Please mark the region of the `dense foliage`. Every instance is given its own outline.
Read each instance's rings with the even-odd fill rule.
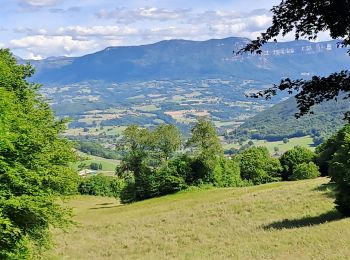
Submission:
[[[53,226],[60,227],[68,222],[69,212],[57,204],[57,195],[62,194],[68,194],[77,192],[78,178],[77,174],[68,167],[68,163],[75,159],[72,145],[59,135],[65,128],[65,121],[55,121],[52,111],[44,100],[38,93],[38,85],[27,83],[26,79],[34,73],[32,67],[28,65],[17,65],[16,60],[9,51],[1,49],[0,54],[0,224],[0,259],[28,259],[35,253],[39,252],[41,248],[49,244],[49,238],[48,227]]]
[[[123,182],[117,178],[109,176],[97,175],[89,177],[83,179],[80,184],[78,190],[80,194],[87,195],[101,196],[114,197],[119,197],[120,193],[121,190],[123,186]]]
[[[243,182],[240,176],[240,171],[238,163],[223,156],[223,151],[221,144],[214,127],[209,121],[203,120],[199,120],[197,124],[192,128],[192,136],[186,143],[187,149],[180,152],[181,138],[179,131],[173,126],[169,125],[160,125],[152,131],[134,126],[128,127],[124,132],[124,137],[123,144],[119,147],[126,153],[121,164],[117,169],[117,174],[125,181],[125,185],[121,195],[122,202],[130,202],[173,193],[194,185],[208,184],[223,187],[242,186]]]
[[[294,171],[296,167],[303,163],[307,163],[312,162],[315,158],[315,153],[308,149],[303,147],[297,146],[292,149],[286,152],[281,156],[280,161],[283,168],[283,174],[282,176],[284,180],[288,180],[294,173]]]
[[[350,125],[348,124],[343,128],[335,135],[329,139],[324,143],[317,149],[317,162],[321,169],[322,174],[331,176],[332,181],[335,183],[337,209],[343,214],[350,217],[350,163]]]
[[[218,176],[215,176],[215,167],[219,164],[219,160],[223,155],[223,150],[220,139],[219,139],[215,128],[211,122],[203,119],[199,119],[197,123],[191,130],[192,136],[187,142],[186,146],[194,151],[194,155],[193,162],[192,166],[194,175],[193,176],[193,182],[215,183]]]
[[[350,133],[350,125],[346,125],[335,134],[319,146],[316,150],[317,156],[316,161],[318,165],[323,176],[325,176],[329,175],[328,170],[329,172],[329,164],[333,158],[334,154],[341,148],[341,146],[345,144],[345,136]]]
[[[200,119],[192,129],[192,135],[186,142],[186,149],[181,151],[178,150],[181,145],[179,133],[169,126],[162,125],[152,131],[134,126],[130,126],[125,130],[123,143],[118,147],[124,151],[124,157],[121,164],[117,169],[117,175],[125,183],[120,195],[122,202],[131,202],[173,193],[191,186],[209,185],[219,187],[236,187],[282,180],[283,169],[279,160],[271,156],[266,148],[253,146],[232,158],[224,157],[220,141],[213,125],[208,121]],[[317,166],[309,163],[314,157],[314,153],[306,149],[296,147],[289,156],[285,155],[285,166],[291,164],[291,170],[295,166],[306,162],[308,169],[314,170]],[[304,179],[319,176],[313,171],[309,174],[305,173],[305,165],[298,167],[298,173],[295,178]],[[167,154],[161,148],[164,143],[168,144]],[[154,138],[162,131],[162,137]],[[298,158],[299,154],[308,158]]]
[[[296,180],[309,179],[313,179],[319,177],[320,175],[319,169],[317,165],[313,162],[305,163],[306,162],[299,164],[294,168],[294,169],[292,174],[289,179],[294,181]]]
[[[253,147],[243,152],[243,153],[238,156],[240,162],[240,166],[241,174],[242,178],[251,182],[254,184],[260,184],[275,181],[281,180],[281,171],[282,169],[279,160],[276,158],[272,158],[267,148],[263,147]]]

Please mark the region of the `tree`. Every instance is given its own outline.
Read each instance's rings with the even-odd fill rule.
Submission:
[[[159,156],[161,160],[167,160],[172,156],[174,152],[178,150],[181,144],[181,138],[179,129],[175,127],[177,126],[171,125],[161,124],[156,128],[152,134],[153,134],[153,141],[155,150],[159,153]]]
[[[192,147],[196,149],[197,154],[201,157],[213,157],[217,156],[222,155],[223,151],[222,145],[215,128],[211,122],[207,120],[203,119],[199,119],[198,121],[191,130],[192,136],[188,141],[186,145],[188,147]]]
[[[125,153],[124,154],[120,166],[118,166],[116,171],[118,175],[120,175],[126,172],[138,173],[141,170],[142,166],[146,164],[148,159],[149,159],[151,147],[152,146],[151,141],[150,134],[149,130],[141,128],[135,125],[131,125],[124,130],[123,134],[123,138],[117,148]]]
[[[260,184],[275,181],[281,180],[281,172],[282,168],[278,159],[271,157],[266,147],[253,147],[243,152],[243,153],[238,156],[240,163],[240,170],[242,179],[250,181],[254,184]]]
[[[141,200],[158,196],[174,192],[179,190],[186,186],[183,176],[178,176],[175,165],[171,163],[171,158],[180,146],[181,142],[180,132],[175,126],[169,125],[160,125],[152,131],[147,129],[140,128],[136,126],[130,126],[125,130],[121,147],[124,153],[121,164],[117,169],[117,174],[124,179],[126,184],[121,194],[121,198],[123,202],[131,202],[137,200]]]
[[[240,168],[239,163],[237,160],[221,157],[215,169],[215,185],[219,187],[236,187],[243,186],[244,184],[241,177],[240,172]]]
[[[195,159],[192,166],[193,170],[193,175],[192,177],[193,181],[200,181],[208,183],[215,183],[215,175],[214,170],[223,154],[223,149],[215,128],[211,122],[207,120],[203,119],[199,119],[198,121],[191,130],[192,136],[187,142],[186,146],[190,147],[195,149]]]
[[[345,126],[334,135],[328,139],[326,141],[316,148],[316,162],[317,164],[320,168],[321,173],[324,177],[329,175],[329,165],[333,158],[333,157],[337,151],[341,148],[341,146],[345,144],[345,136],[350,133],[350,126],[349,124]]]
[[[350,159],[349,161],[350,155],[350,133],[345,133],[342,136],[342,144],[333,156],[333,158],[330,162],[329,173],[335,183],[336,197],[336,202],[337,208],[342,214],[346,216],[350,216]]]
[[[261,47],[270,40],[274,39],[280,35],[284,36],[289,33],[294,32],[296,40],[302,37],[312,40],[316,39],[320,32],[329,31],[330,35],[333,39],[342,39],[339,43],[339,47],[346,47],[350,45],[350,5],[348,0],[331,0],[327,1],[319,0],[308,1],[304,0],[297,1],[293,0],[284,0],[279,5],[272,7],[273,18],[271,26],[255,40],[245,46],[239,53],[249,52],[260,54],[262,53]],[[252,97],[261,97],[270,98],[277,93],[278,90],[288,90],[289,94],[297,93],[296,97],[299,110],[295,117],[299,117],[308,113],[314,105],[329,100],[336,100],[340,92],[350,92],[350,72],[346,70],[340,72],[334,73],[326,77],[313,76],[311,80],[301,80],[303,79],[292,80],[288,78],[282,80],[280,84],[264,91],[253,94]],[[342,97],[346,99],[350,98],[350,93]],[[350,111],[346,113],[345,118],[349,119]]]
[[[330,35],[334,40],[340,38],[339,47],[348,47],[350,44],[350,5],[349,0],[314,0],[310,1],[302,0],[285,0],[272,9],[273,15],[272,25],[259,37],[244,47],[240,52],[262,53],[261,49],[262,45],[280,35],[284,36],[291,32],[295,32],[295,40],[304,37],[315,40],[320,32],[329,31]],[[301,80],[303,79],[292,80],[288,78],[281,81],[279,85],[252,95],[252,97],[264,97],[268,99],[277,94],[278,89],[282,91],[286,90],[291,94],[296,93],[296,98],[299,110],[296,114],[297,118],[311,112],[310,111],[313,106],[324,101],[333,100],[337,100],[340,93],[344,93],[341,98],[346,99],[350,99],[350,73],[347,69],[343,71],[336,72],[326,77],[314,76],[309,80]],[[350,156],[345,145],[338,149],[332,163],[330,172],[336,177],[332,177],[335,181],[337,189],[337,196],[336,203],[340,212],[346,215],[350,216],[350,185],[348,185],[349,172],[348,171],[349,167],[346,162]],[[345,115],[345,119],[350,120],[350,110]]]
[[[315,153],[305,147],[297,146],[290,150],[289,150],[282,155],[280,159],[281,164],[283,168],[283,172],[282,176],[284,180],[288,180],[290,176],[292,176],[294,172],[294,169],[299,165],[303,163],[307,163],[312,162],[315,158]]]
[[[0,56],[0,259],[23,259],[34,258],[33,254],[50,244],[49,226],[61,227],[69,222],[69,212],[57,203],[57,199],[60,194],[69,194],[77,192],[78,180],[78,175],[67,165],[75,160],[75,155],[72,144],[60,135],[65,129],[66,121],[55,119],[52,111],[41,95],[38,94],[39,86],[25,81],[35,72],[30,65],[17,65],[16,60],[8,50],[0,49]]]
[[[312,179],[316,178],[320,176],[319,168],[318,167],[315,163],[311,162],[307,163],[304,162],[296,166],[294,170],[292,175],[290,176],[290,180],[294,180]]]

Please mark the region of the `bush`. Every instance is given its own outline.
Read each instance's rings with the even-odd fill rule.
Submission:
[[[85,178],[84,178],[79,187],[79,192],[84,195],[104,196],[109,197],[119,197],[121,189],[123,188],[123,184],[122,180],[110,176],[96,175],[97,176],[93,176]]]
[[[298,165],[294,168],[293,174],[290,176],[290,180],[297,180],[308,179],[312,179],[316,178],[320,176],[319,168],[315,163],[311,162],[307,163],[303,163]]]
[[[176,167],[172,167],[168,165],[165,165],[157,171],[156,176],[157,189],[158,191],[157,196],[158,196],[175,193],[186,188],[187,186],[183,177],[178,174],[177,169]]]
[[[242,179],[240,175],[240,169],[239,162],[238,162],[234,160],[225,158],[221,158],[215,169],[215,181],[214,185],[218,186],[219,187],[236,187],[243,186],[243,182]]]
[[[295,167],[299,165],[299,164],[312,162],[315,158],[315,153],[308,149],[303,147],[297,146],[292,149],[286,152],[281,156],[280,161],[281,164],[283,168],[283,172],[282,176],[283,180],[288,180],[293,173]]]
[[[238,155],[238,160],[240,161],[240,165],[241,177],[245,180],[250,181],[254,184],[260,184],[280,180],[282,168],[278,159],[271,157],[267,148],[263,147],[253,147],[243,152],[242,154]]]
[[[90,169],[95,170],[95,171],[99,170],[99,164],[94,162],[90,164]]]

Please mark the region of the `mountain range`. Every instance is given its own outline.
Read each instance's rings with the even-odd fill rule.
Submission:
[[[97,80],[103,80],[109,82],[126,82],[156,80],[170,80],[216,78],[228,78],[233,77],[271,83],[278,81],[283,77],[308,77],[315,74],[323,75],[343,69],[348,68],[350,64],[350,60],[346,53],[346,49],[337,48],[337,41],[320,42],[298,41],[275,43],[269,43],[264,46],[262,55],[249,54],[237,55],[233,53],[243,47],[249,40],[245,38],[230,38],[204,41],[170,40],[142,46],[110,47],[98,52],[80,57],[53,57],[38,61],[29,61],[36,67],[37,72],[33,79],[34,81],[45,84],[69,84],[86,81]]]

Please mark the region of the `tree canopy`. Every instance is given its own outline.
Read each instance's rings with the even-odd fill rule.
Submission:
[[[0,259],[25,259],[30,258],[44,246],[49,244],[49,235],[48,230],[50,226],[60,227],[68,222],[68,212],[57,203],[57,195],[77,192],[78,174],[68,167],[69,162],[74,161],[75,153],[71,144],[59,134],[65,129],[65,121],[55,120],[51,109],[37,91],[40,86],[26,82],[26,78],[31,76],[35,70],[29,65],[17,65],[16,60],[8,50],[0,49]]]
[[[290,33],[294,33],[295,39],[306,38],[310,40],[316,40],[320,32],[328,32],[333,39],[340,39],[338,43],[339,47],[348,47],[350,44],[350,0],[332,0],[328,1],[318,0],[284,0],[278,5],[272,8],[273,17],[272,24],[261,36],[247,44],[239,53],[249,52],[258,54],[262,53],[261,47],[270,40],[274,40],[280,35],[285,36]],[[297,93],[296,95],[299,111],[296,115],[297,118],[308,113],[312,113],[311,108],[316,104],[330,100],[336,100],[338,96],[341,92],[350,92],[350,74],[348,70],[337,72],[325,77],[314,76],[309,80],[300,79],[292,80],[288,78],[283,80],[277,85],[269,89],[250,95],[253,97],[264,97],[268,99],[277,94],[278,90],[287,90],[290,94]],[[349,120],[350,112],[347,112],[345,118]],[[350,98],[350,94],[343,97],[345,99]]]

